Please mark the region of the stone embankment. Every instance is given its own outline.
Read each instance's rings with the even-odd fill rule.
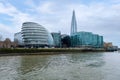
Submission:
[[[9,48],[3,48],[5,49],[1,48],[0,50],[0,54],[1,56],[4,55],[45,55],[58,54],[73,53],[88,52],[102,52],[106,50],[100,48],[99,49],[91,48],[31,48],[27,49],[23,48],[17,48],[13,49]]]

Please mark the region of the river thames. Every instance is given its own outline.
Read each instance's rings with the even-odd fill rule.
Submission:
[[[68,54],[50,55],[38,55],[20,56],[4,56],[0,57],[0,80],[120,80],[120,52],[99,52],[97,53],[89,52],[87,53],[72,53]]]

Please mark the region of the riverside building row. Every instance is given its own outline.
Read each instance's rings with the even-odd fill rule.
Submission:
[[[84,47],[97,48],[102,48],[103,46],[103,36],[99,36],[98,34],[94,34],[90,32],[78,32],[74,33],[71,37],[71,46],[74,47]]]
[[[73,11],[72,19],[71,24],[71,31],[70,35],[61,35],[60,31],[59,33],[53,32],[55,33],[49,33],[49,32],[46,28],[39,24],[34,22],[24,22],[22,25],[22,27],[21,32],[15,33],[14,36],[14,41],[18,43],[19,46],[28,47],[47,47],[45,46],[50,47],[86,47],[103,48],[103,36],[97,35],[99,34],[94,34],[91,32],[84,32],[86,31],[77,32],[77,24],[75,15],[75,11]]]

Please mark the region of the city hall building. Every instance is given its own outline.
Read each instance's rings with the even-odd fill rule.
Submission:
[[[22,24],[22,28],[21,32],[15,34],[14,36],[14,40],[18,41],[19,46],[20,45],[24,45],[26,47],[45,47],[45,46],[49,47],[54,45],[53,39],[51,35],[47,30],[47,29],[44,28],[46,27],[42,27],[44,26],[37,24],[39,23],[29,22],[25,22]]]

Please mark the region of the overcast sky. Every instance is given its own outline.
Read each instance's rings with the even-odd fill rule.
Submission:
[[[76,18],[77,19],[78,31],[82,31],[93,32],[94,34],[98,34],[103,36],[104,37],[104,41],[111,42],[113,42],[114,45],[116,45],[120,46],[120,0],[0,0],[0,33],[4,38],[8,37],[12,39],[12,41],[14,37],[14,33],[19,32],[21,29],[22,23],[28,21],[32,22],[30,21],[36,22],[42,25],[50,32],[57,32],[61,31],[62,34],[70,34],[70,32],[72,13],[73,9],[75,10]]]

